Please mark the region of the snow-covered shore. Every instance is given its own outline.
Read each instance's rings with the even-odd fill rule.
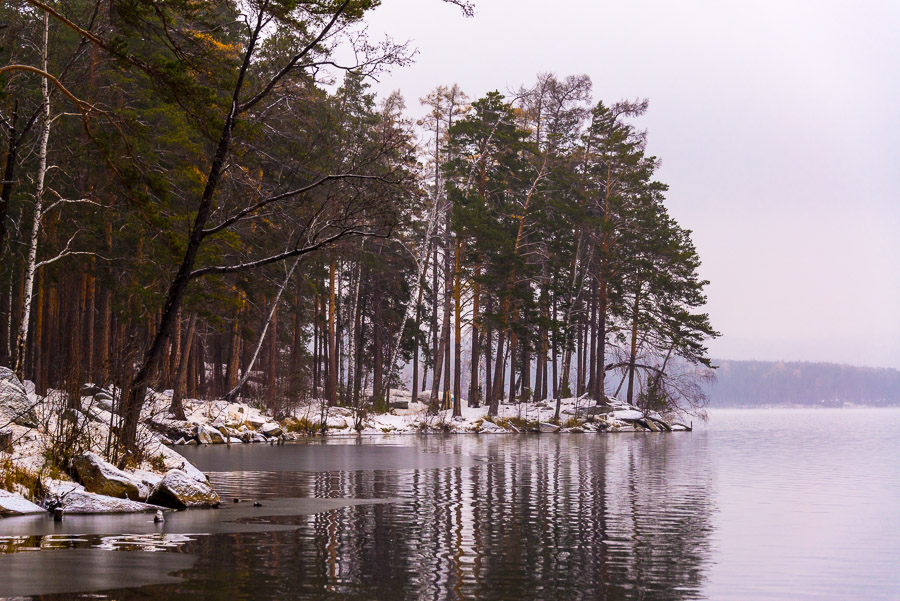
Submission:
[[[172,392],[151,393],[142,413],[138,439],[144,451],[144,462],[122,471],[104,461],[101,456],[110,438],[110,424],[116,424],[114,392],[87,385],[83,390],[80,409],[67,408],[59,391],[38,398],[29,382],[22,386],[8,370],[0,367],[0,460],[6,475],[0,485],[9,491],[0,495],[0,517],[57,508],[69,513],[153,511],[161,508],[212,507],[220,502],[204,474],[175,450],[180,445],[269,443],[280,444],[312,436],[449,433],[494,434],[670,431],[687,428],[611,398],[600,404],[584,397],[562,399],[559,424],[554,422],[555,401],[501,404],[497,416],[489,416],[487,406],[471,406],[461,399],[461,415],[454,418],[451,408],[429,413],[427,403],[412,401],[409,392],[394,391],[386,412],[330,406],[320,398],[298,404],[288,415],[272,416],[253,403],[187,399],[183,403],[186,420],[176,419],[170,410]],[[78,430],[79,451],[66,470],[52,464],[53,441],[66,424]],[[30,489],[23,481],[37,482]],[[428,399],[427,390],[419,398]]]
[[[58,510],[62,513],[125,513],[194,507],[215,507],[220,501],[203,473],[177,452],[164,444],[164,439],[142,422],[138,433],[139,445],[143,451],[143,460],[125,470],[119,469],[105,461],[102,456],[111,439],[110,430],[118,421],[113,412],[113,396],[103,391],[87,390],[91,394],[81,397],[81,408],[69,407],[61,392],[53,391],[44,397],[37,396],[32,385],[19,382],[8,368],[0,367],[0,491],[0,517]],[[69,465],[60,465],[60,454],[68,456]]]
[[[274,443],[314,435],[339,436],[389,434],[453,433],[598,432],[634,432],[686,429],[678,425],[673,427],[657,413],[650,413],[646,415],[637,408],[610,398],[600,405],[585,397],[561,399],[560,424],[552,423],[555,412],[555,401],[508,404],[500,404],[497,417],[489,417],[487,406],[470,407],[465,399],[461,400],[461,415],[454,418],[451,408],[429,413],[427,403],[411,401],[409,392],[399,391],[392,393],[389,411],[379,413],[348,407],[329,407],[324,400],[316,399],[300,404],[289,415],[277,420],[251,404],[241,402],[185,400],[186,421],[174,420],[165,410],[170,396],[168,391],[158,396],[156,414],[153,426],[173,444],[200,444],[262,442]],[[427,391],[419,397],[427,399]]]

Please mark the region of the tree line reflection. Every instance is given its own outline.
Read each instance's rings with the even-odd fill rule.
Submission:
[[[189,577],[203,580],[170,588],[169,592],[215,597],[214,590],[245,598],[350,599],[667,599],[698,598],[710,557],[714,485],[702,432],[690,435],[432,437],[408,441],[424,451],[457,454],[470,459],[462,465],[440,469],[322,472],[246,472],[214,475],[215,484],[230,497],[264,493],[272,496],[363,497],[400,497],[405,501],[356,507],[293,519],[297,531],[208,537],[192,542],[187,549],[202,556]],[[223,570],[223,581],[207,575]]]

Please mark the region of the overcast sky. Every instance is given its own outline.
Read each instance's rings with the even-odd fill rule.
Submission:
[[[826,361],[900,368],[900,2],[893,0],[826,1],[758,0],[753,2],[646,0],[608,1],[476,0],[476,17],[464,19],[456,8],[436,0],[385,0],[369,19],[370,34],[412,40],[419,51],[415,65],[393,71],[375,87],[381,93],[401,89],[412,113],[420,113],[418,99],[439,84],[457,83],[474,99],[495,88],[504,92],[532,82],[538,72],[551,71],[561,76],[584,73],[593,79],[595,99],[650,98],[650,111],[639,123],[649,131],[649,151],[664,161],[658,177],[671,186],[668,205],[675,219],[690,230],[703,261],[702,276],[710,280],[708,312],[723,337],[710,345],[717,358]]]

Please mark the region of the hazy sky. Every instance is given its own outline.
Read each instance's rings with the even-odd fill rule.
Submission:
[[[639,123],[649,131],[649,150],[664,161],[658,177],[670,185],[669,211],[692,234],[703,261],[702,276],[710,280],[708,311],[723,337],[711,345],[712,355],[719,358],[830,361],[900,368],[900,46],[900,3],[895,0],[826,1],[758,0],[753,2],[645,0],[610,1],[476,0],[476,17],[464,19],[456,8],[436,0],[385,0],[369,19],[371,34],[411,40],[420,51],[415,64],[383,77],[378,92],[401,89],[412,112],[419,114],[419,98],[439,84],[457,83],[474,99],[493,89],[507,91],[532,82],[539,71],[552,71],[561,76],[584,73],[593,78],[595,99],[650,98],[650,111]]]

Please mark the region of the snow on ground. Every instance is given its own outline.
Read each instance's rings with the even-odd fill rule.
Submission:
[[[399,391],[391,395],[391,404],[396,406],[385,414],[343,407],[328,407],[323,399],[315,399],[293,410],[293,416],[309,425],[311,430],[321,431],[324,424],[327,435],[352,435],[395,434],[432,432],[483,433],[513,433],[538,430],[555,431],[550,425],[556,412],[555,400],[536,402],[499,405],[497,417],[489,418],[487,406],[470,407],[465,399],[461,400],[461,415],[454,419],[452,408],[429,414],[427,401],[430,391],[424,391],[419,397],[420,401],[411,401],[409,392]],[[636,408],[611,399],[599,406],[592,399],[572,397],[560,400],[560,419],[561,431],[644,431],[643,427],[634,425],[634,420],[642,419],[645,415]]]

